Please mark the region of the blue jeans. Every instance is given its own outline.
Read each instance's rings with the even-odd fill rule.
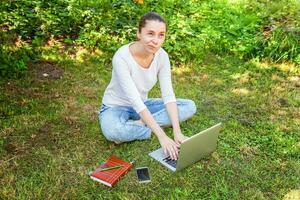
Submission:
[[[144,125],[135,121],[140,120],[140,116],[135,111],[132,107],[125,106],[109,107],[103,104],[99,112],[99,119],[102,132],[107,139],[108,140],[118,142],[123,142],[137,140],[142,140],[150,138],[151,134],[151,129],[145,125]],[[162,99],[158,98],[153,99],[149,99],[144,102],[146,106],[149,110],[156,121],[160,126],[170,126],[172,125],[170,120],[165,106]],[[178,109],[179,121],[184,121],[193,116],[196,112],[196,107],[195,103],[191,100],[185,99],[177,99],[176,101]]]

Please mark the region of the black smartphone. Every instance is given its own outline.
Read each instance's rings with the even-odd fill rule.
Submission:
[[[149,168],[147,167],[138,167],[140,168],[136,168],[136,171],[138,179],[140,183],[146,183],[151,181],[149,172]]]

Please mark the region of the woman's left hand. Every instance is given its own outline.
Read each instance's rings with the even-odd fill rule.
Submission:
[[[180,144],[186,139],[188,138],[185,136],[180,132],[178,133],[174,133],[174,139],[175,143]]]

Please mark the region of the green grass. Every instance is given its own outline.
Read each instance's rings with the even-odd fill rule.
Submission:
[[[155,136],[145,141],[136,141],[119,145],[107,141],[100,131],[96,112],[99,108],[104,90],[110,80],[111,68],[111,54],[103,52],[92,54],[82,52],[76,54],[68,52],[59,53],[50,49],[45,49],[42,58],[50,61],[46,64],[42,62],[32,63],[32,69],[19,79],[0,80],[0,116],[1,120],[0,155],[0,196],[4,199],[282,199],[289,191],[300,187],[299,139],[300,125],[299,67],[288,63],[281,64],[253,61],[245,62],[234,56],[221,57],[209,53],[202,63],[191,63],[173,68],[173,81],[176,97],[193,99],[196,103],[198,110],[194,118],[180,124],[184,133],[190,136],[218,122],[223,122],[217,150],[212,155],[181,171],[174,174],[146,155],[160,145]],[[108,188],[92,180],[85,175],[87,171],[93,169],[113,153],[128,161],[135,160],[135,167],[149,166],[152,182],[148,184],[139,184],[133,169],[115,187]],[[61,78],[44,78],[38,75],[47,67],[54,67],[62,71]],[[155,87],[149,96],[154,97],[159,96],[159,88]],[[168,128],[166,133],[172,136],[172,129]]]

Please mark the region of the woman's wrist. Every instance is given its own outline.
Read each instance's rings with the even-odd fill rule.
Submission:
[[[158,138],[159,139],[163,138],[167,135],[165,133],[162,129],[160,130],[156,133],[156,135]]]
[[[174,135],[178,135],[182,134],[181,131],[180,127],[176,128],[173,128],[173,131]]]

